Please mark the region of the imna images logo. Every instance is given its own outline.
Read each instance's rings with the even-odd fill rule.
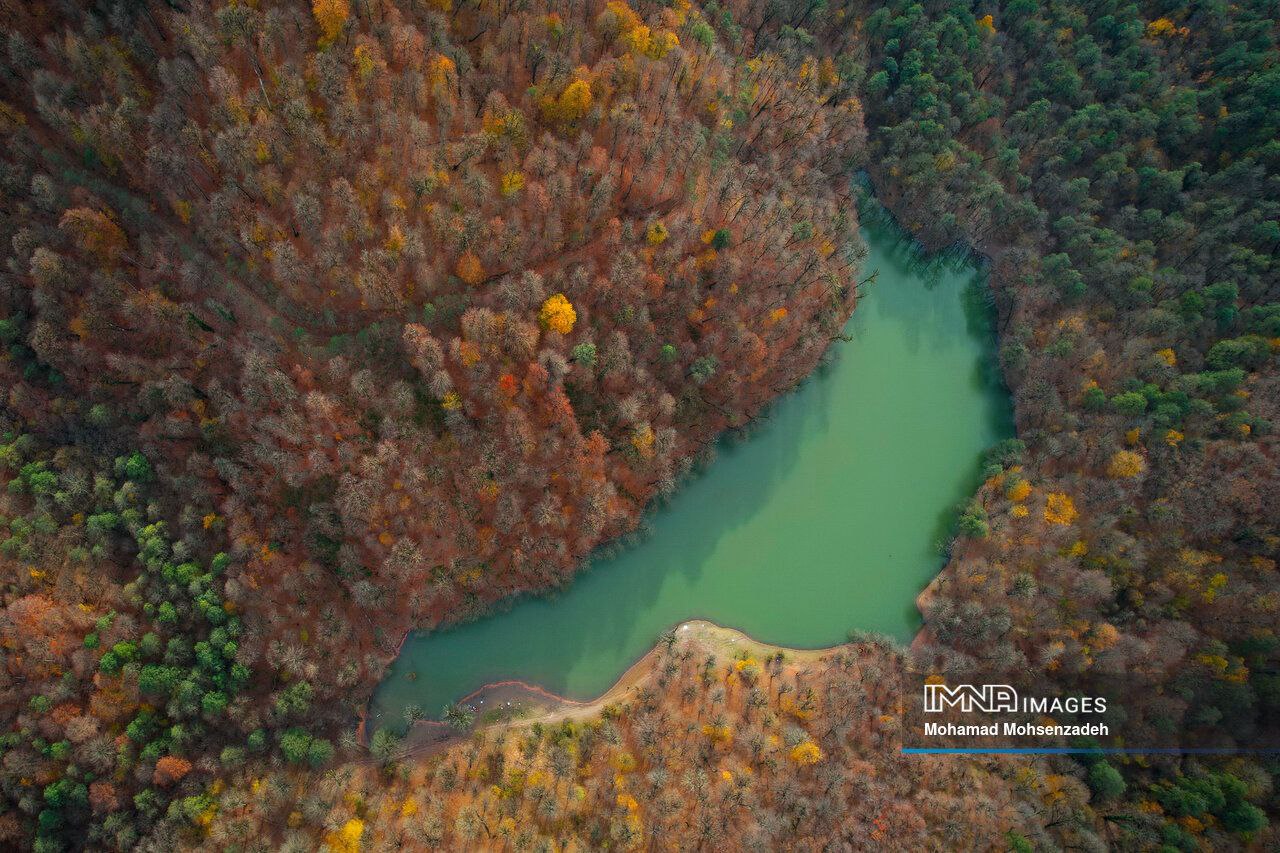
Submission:
[[[993,684],[978,685],[962,684],[951,686],[944,684],[930,683],[924,685],[924,712],[929,713],[940,713],[949,708],[955,708],[961,712],[968,713],[976,711],[985,713],[1014,712],[1018,711],[1018,695],[1015,689],[1009,685]]]
[[[929,682],[924,685],[924,713],[940,713],[952,709],[962,713],[1001,713],[1051,714],[1070,713],[1102,714],[1106,712],[1106,698],[1099,696],[1078,696],[1056,697],[1022,696],[1011,686],[1004,684],[959,684],[950,686],[943,683]]]

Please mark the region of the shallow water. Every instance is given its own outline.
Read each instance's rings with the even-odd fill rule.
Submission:
[[[908,640],[920,623],[913,599],[942,566],[937,544],[946,537],[957,504],[973,492],[982,450],[1011,433],[1007,396],[998,379],[983,274],[969,258],[927,258],[892,224],[863,219],[862,233],[869,249],[862,276],[879,271],[845,330],[852,340],[834,344],[834,360],[777,403],[747,440],[721,442],[717,460],[651,515],[651,532],[639,545],[593,566],[554,598],[525,598],[508,611],[454,629],[411,637],[374,695],[370,728],[405,726],[405,709],[415,704],[437,719],[445,705],[494,680],[518,679],[572,698],[592,698],[607,689],[666,629],[695,616],[740,629],[760,641],[795,647],[820,647],[842,642],[853,628]]]

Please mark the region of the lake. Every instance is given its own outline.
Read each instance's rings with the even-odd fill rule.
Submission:
[[[488,683],[515,678],[570,698],[591,699],[603,692],[668,629],[696,617],[740,629],[760,642],[811,649],[840,643],[856,628],[908,641],[920,624],[914,598],[943,565],[938,543],[947,539],[956,508],[976,487],[981,451],[1012,433],[1007,395],[999,378],[983,273],[972,257],[923,255],[918,246],[872,206],[863,216],[862,235],[869,249],[861,277],[877,272],[845,329],[850,340],[833,344],[828,363],[771,408],[747,438],[722,440],[716,460],[649,516],[649,533],[638,545],[591,566],[558,594],[520,599],[511,609],[453,629],[411,636],[371,701],[369,731],[386,726],[401,730],[410,705],[438,719],[444,706]]]

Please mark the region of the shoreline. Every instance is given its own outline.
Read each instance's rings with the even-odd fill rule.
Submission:
[[[890,645],[904,650],[910,648],[924,630],[923,626],[905,640],[878,633],[868,634],[866,638],[858,641],[847,640],[829,645],[808,647],[773,644],[756,638],[742,628],[700,616],[693,616],[674,624],[656,637],[654,643],[639,654],[625,667],[614,682],[597,696],[578,699],[556,693],[537,684],[514,678],[485,683],[454,701],[459,705],[468,705],[476,698],[504,688],[539,697],[557,705],[586,707],[600,704],[605,697],[613,693],[648,658],[657,651],[666,633],[675,634],[678,641],[681,633],[685,629],[709,633],[723,634],[757,647],[783,653],[789,657],[811,656],[816,659],[843,647],[850,646],[880,638]],[[357,735],[363,743],[368,744],[366,728],[372,703],[372,697],[362,708],[358,718]],[[422,719],[409,724],[406,736],[417,728],[448,727],[442,720]],[[396,657],[402,652],[405,644],[420,629],[410,629],[404,633],[396,647]],[[916,598],[918,610],[920,598],[937,579],[936,574]]]
[[[401,656],[405,645],[414,634],[424,630],[432,632],[451,629],[482,619],[495,617],[517,606],[522,600],[532,597],[545,597],[564,587],[551,589],[523,590],[497,599],[490,604],[486,612],[443,624],[439,621],[431,628],[408,627],[402,633],[381,677],[375,683],[357,715],[356,737],[359,742],[367,746],[370,739],[368,728],[374,695],[387,677],[394,662]],[[692,463],[689,471],[695,477],[706,473],[702,466],[703,452],[726,440],[735,441],[785,395],[793,392],[801,385],[807,382],[820,367],[838,339],[839,335],[829,339],[811,367],[787,386],[785,390],[764,402],[745,424],[739,427],[728,427],[716,433],[690,456]],[[630,535],[642,529],[647,516],[662,505],[651,500],[632,527],[616,539]],[[861,302],[855,286],[852,301],[840,327],[842,333]],[[589,558],[566,579],[566,587],[584,571],[591,571],[593,560]],[[431,723],[446,725],[438,721],[418,720],[410,728]],[[625,677],[628,671],[647,656],[647,651],[620,676]],[[677,627],[699,620],[695,618],[682,623],[677,623]],[[543,690],[532,685],[526,685],[531,689]],[[610,542],[602,542],[599,547],[607,546]],[[854,212],[855,218],[858,214],[856,202]],[[482,690],[491,685],[484,685],[477,690]],[[861,229],[860,221],[856,224]]]
[[[622,671],[614,682],[599,695],[577,699],[556,693],[537,684],[514,678],[483,683],[468,693],[454,700],[454,704],[464,705],[487,690],[503,687],[512,687],[543,696],[558,703],[584,705],[595,704],[656,649],[666,633],[677,633],[687,626],[704,626],[734,635],[758,647],[780,651],[790,656],[813,655],[820,656],[846,646],[854,646],[879,639],[892,646],[904,650],[911,649],[927,630],[923,623],[909,637],[901,638],[877,632],[861,632],[855,628],[848,630],[845,640],[827,645],[811,646],[796,646],[776,644],[757,638],[744,628],[700,615],[693,615],[673,624],[655,637],[654,643],[638,654]],[[932,576],[913,600],[917,611],[923,616],[922,599],[938,582],[942,571]],[[372,702],[372,694],[358,716],[357,736],[366,744],[365,731]],[[406,631],[396,645],[395,656],[399,656],[411,636],[424,630],[411,628]],[[415,726],[446,725],[442,720],[420,719],[409,725],[410,730]],[[441,629],[447,631],[468,624],[473,620],[450,624]],[[858,640],[849,640],[849,634],[862,633]],[[496,617],[503,614],[495,613],[489,617]],[[426,633],[434,633],[437,629],[431,629]]]
[[[467,704],[478,697],[486,697],[504,689],[517,692],[526,698],[536,697],[559,707],[596,707],[619,688],[639,666],[657,651],[661,638],[660,634],[654,644],[638,656],[601,695],[593,699],[575,699],[557,694],[538,685],[514,679],[485,683],[457,700],[457,704]],[[878,207],[890,226],[910,237],[919,251],[927,255],[953,254],[966,258],[990,277],[993,265],[993,256],[971,244],[960,241],[945,246],[931,247],[904,225],[891,205],[893,201],[877,191],[877,182],[870,169],[864,168],[855,173],[855,182]],[[928,603],[935,598],[946,574],[947,560],[916,594],[913,601],[919,620],[919,626],[909,638],[884,637],[891,645],[904,651],[916,650],[933,639],[923,618]],[[808,649],[773,645],[755,640],[744,631],[700,617],[693,617],[669,629],[678,632],[695,625],[704,625],[732,633],[758,646],[793,654],[806,652],[824,654],[851,644],[848,640],[833,645]],[[381,678],[358,715],[357,736],[362,743],[368,743],[368,727],[374,694],[382,683]],[[405,736],[407,741],[417,730],[450,728],[440,720],[419,720],[409,724]],[[392,662],[401,655],[405,645],[419,629],[409,628],[404,632],[396,646]],[[507,608],[516,606],[523,597],[546,594],[526,591],[509,598]],[[998,315],[990,331],[998,346]],[[861,229],[861,206],[854,202]],[[502,613],[490,613],[473,619],[496,617]],[[455,627],[475,620],[469,619],[444,628]],[[797,380],[797,385],[806,381],[812,372]],[[731,430],[715,439],[714,443],[731,434]],[[428,631],[432,633],[441,629],[438,625]],[[451,743],[457,739],[444,737],[444,741]]]
[[[632,663],[608,689],[593,699],[578,700],[556,694],[541,687],[517,680],[504,680],[485,684],[460,699],[459,704],[489,705],[487,709],[473,706],[478,714],[491,708],[499,708],[499,714],[508,709],[515,715],[486,722],[480,719],[469,729],[460,731],[439,720],[419,720],[410,725],[397,758],[429,756],[469,739],[477,732],[497,727],[509,729],[526,727],[537,723],[548,724],[594,716],[606,707],[622,701],[648,680],[655,670],[652,665],[661,654],[662,638]],[[795,648],[760,642],[739,630],[702,619],[691,619],[678,624],[672,630],[676,642],[694,643],[708,651],[721,653],[743,649],[760,660],[782,654],[785,665],[816,663],[840,649],[858,644],[846,642],[819,648]]]

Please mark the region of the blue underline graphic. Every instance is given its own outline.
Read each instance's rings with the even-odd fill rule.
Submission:
[[[1134,755],[1149,754],[1216,754],[1220,755],[1235,754],[1280,754],[1280,747],[1254,748],[1184,748],[1138,747],[1130,748],[1108,747],[1077,748],[1063,747],[1022,748],[1010,747],[989,748],[985,747],[963,748],[918,748],[902,747],[900,753],[910,755],[943,754],[1014,754],[1018,755],[1057,754],[1130,754]]]

